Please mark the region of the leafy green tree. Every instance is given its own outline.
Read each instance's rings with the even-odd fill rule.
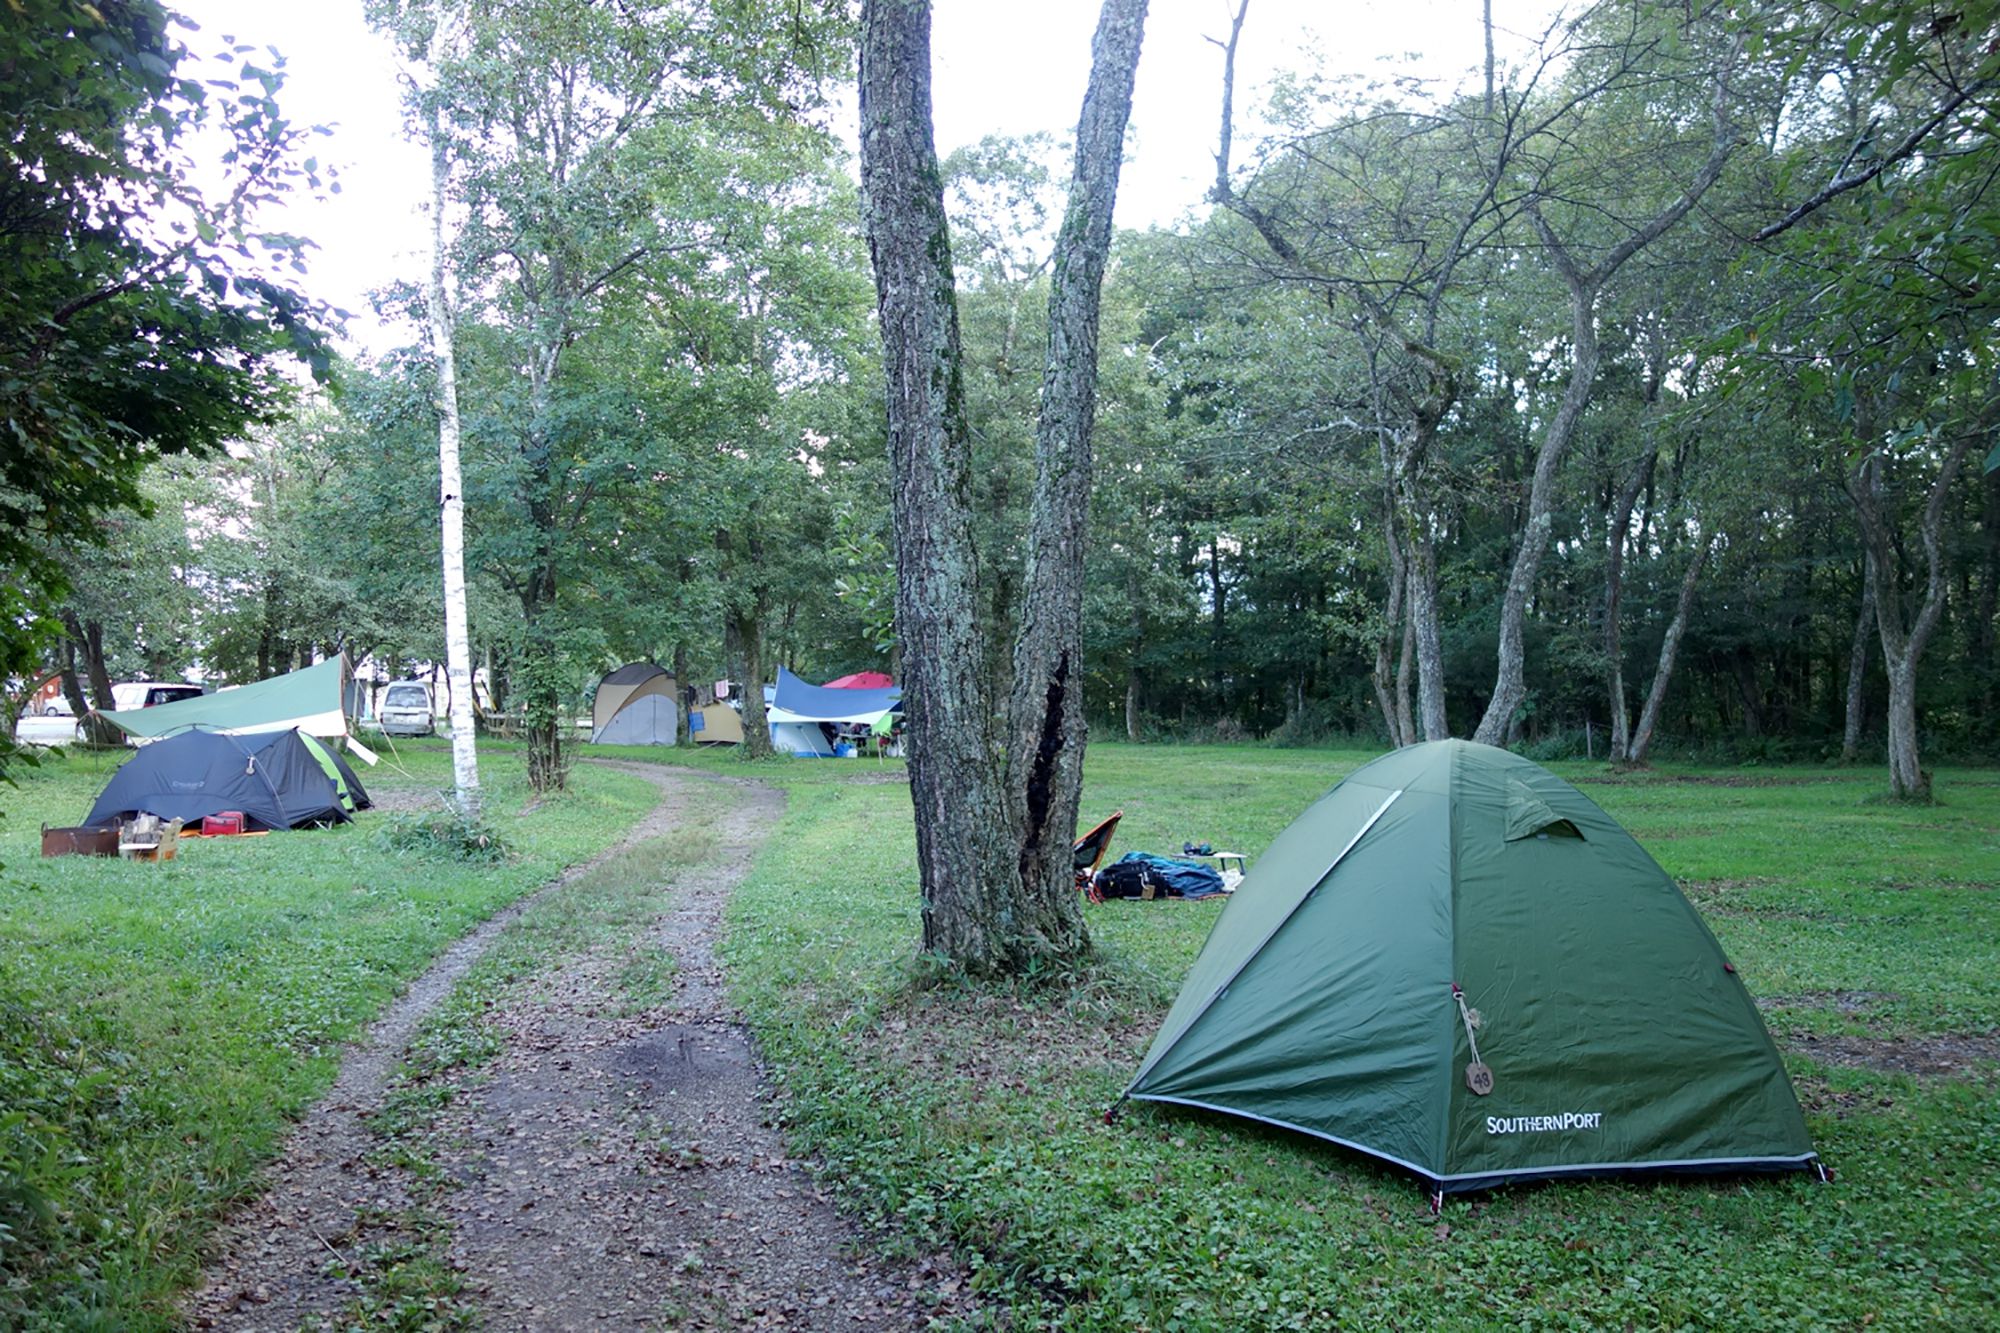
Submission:
[[[1941,13],[1929,7],[1877,0],[1857,5],[1808,4],[1768,38],[1794,71],[1783,110],[1798,130],[1772,161],[1768,196],[1792,202],[1750,238],[1771,248],[1771,302],[1764,316],[1738,331],[1758,387],[1779,393],[1782,378],[1829,399],[1846,430],[1825,437],[1826,465],[1839,470],[1857,522],[1889,688],[1888,739],[1891,794],[1928,801],[1931,783],[1920,762],[1917,705],[1920,664],[1943,620],[1951,583],[1945,521],[1968,459],[1989,448],[1988,467],[1999,466],[2000,352],[1987,285],[1995,211],[2000,47],[1991,38],[2000,10],[1988,2]]]
[[[0,617],[0,671],[29,669],[45,619],[32,615],[64,586],[57,553],[98,539],[107,514],[145,508],[142,472],[158,456],[212,451],[253,423],[274,420],[291,394],[285,363],[299,355],[324,375],[328,359],[319,330],[328,314],[298,293],[295,283],[306,241],[257,227],[259,208],[320,181],[316,160],[304,155],[311,130],[284,118],[276,102],[281,70],[246,47],[234,51],[237,76],[216,86],[182,72],[187,53],[165,8],[152,0],[17,0],[0,31],[0,62],[14,114],[0,181],[0,413],[0,567],[7,569],[7,615]],[[220,141],[223,182],[206,193],[194,183],[196,145]]]
[[[728,249],[741,157],[796,132],[799,107],[817,105],[816,77],[837,58],[834,19],[773,1],[720,8],[679,0],[632,4],[579,0],[502,4],[486,0],[382,0],[370,13],[414,53],[426,51],[440,22],[459,25],[450,49],[432,53],[434,88],[451,160],[453,202],[467,217],[457,245],[461,325],[465,397],[481,403],[467,421],[469,503],[499,504],[474,543],[521,608],[524,656],[516,673],[527,724],[530,777],[539,790],[562,784],[564,721],[600,643],[565,610],[564,595],[600,496],[649,473],[642,459],[662,441],[630,409],[652,391],[633,374],[622,380],[582,368],[640,301],[668,302],[705,282],[710,260]]]

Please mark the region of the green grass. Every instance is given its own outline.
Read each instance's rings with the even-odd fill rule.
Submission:
[[[917,906],[908,792],[876,761],[742,763],[731,752],[600,751],[783,784],[788,812],[732,904],[725,958],[784,1098],[788,1131],[860,1209],[918,1244],[954,1244],[996,1314],[1063,1329],[1638,1327],[1818,1328],[1984,1326],[2000,1306],[2000,1228],[1989,1205],[2000,1180],[2000,1075],[1990,1063],[1949,1078],[1817,1065],[1808,1038],[1890,1043],[1994,1032],[2000,942],[2000,773],[1941,771],[1937,807],[1883,805],[1874,770],[1669,768],[1635,777],[1584,764],[1556,766],[1627,825],[1688,889],[1766,1009],[1836,1180],[1593,1182],[1510,1189],[1453,1202],[1434,1220],[1414,1179],[1354,1154],[1243,1122],[1137,1106],[1109,1127],[1100,1116],[1136,1063],[1221,905],[1113,903],[1088,909],[1100,957],[1078,975],[1038,987],[940,985],[916,965]],[[611,841],[653,798],[642,779],[579,766],[576,793],[531,810],[507,746],[483,749],[492,812],[519,859],[472,868],[388,846],[379,820],[340,830],[198,844],[165,866],[33,858],[38,823],[73,823],[109,774],[98,759],[58,762],[0,798],[0,1305],[0,1327],[166,1328],[215,1218],[252,1189],[285,1124],[330,1081],[338,1046],[469,925]],[[492,1050],[480,1014],[558,951],[613,948],[614,1003],[642,1010],[671,988],[673,960],[625,942],[659,855],[698,860],[710,837],[697,823],[681,843],[636,850],[523,916],[419,1033],[410,1074],[377,1124],[387,1158],[420,1170],[438,1107]],[[1115,852],[1202,841],[1255,855],[1318,794],[1369,756],[1345,751],[1097,746],[1089,763],[1085,819],[1125,809]],[[465,1314],[425,1223],[387,1218],[365,1254],[368,1296],[351,1314],[379,1326],[452,1327]],[[369,774],[370,785],[445,786],[444,754],[403,745],[405,775]]]
[[[748,770],[791,788],[788,815],[733,904],[728,952],[736,987],[787,1098],[788,1129],[860,1208],[963,1253],[992,1304],[1024,1325],[1080,1329],[1729,1327],[1786,1329],[1989,1325],[2000,1305],[2000,1077],[1991,1063],[1952,1078],[1820,1066],[1799,1052],[1808,1036],[1859,1036],[1886,1043],[1994,1032],[2000,959],[2000,775],[1943,771],[1938,807],[1877,804],[1880,773],[1821,769],[1689,770],[1623,776],[1593,764],[1556,766],[1629,827],[1686,887],[1769,1012],[1821,1150],[1838,1177],[1571,1183],[1503,1190],[1452,1202],[1434,1219],[1414,1178],[1351,1152],[1226,1118],[1134,1106],[1110,1127],[1101,1118],[1136,1063],[1221,905],[1114,903],[1088,909],[1100,959],[1077,978],[1043,988],[916,986],[917,901],[907,789],[854,784],[873,763],[772,765]],[[1370,756],[1356,753],[1098,745],[1088,763],[1084,820],[1126,810],[1114,853],[1204,840],[1255,855],[1319,793]],[[1872,992],[1860,1005],[1835,1003],[1832,992]]]
[[[581,768],[572,793],[522,812],[528,798],[516,761],[490,752],[482,758],[489,814],[518,854],[504,865],[465,865],[390,847],[379,815],[337,829],[185,844],[178,860],[154,866],[84,858],[36,859],[40,823],[74,824],[111,773],[107,756],[52,761],[0,797],[0,1094],[0,1327],[146,1329],[174,1326],[173,1300],[196,1276],[203,1237],[230,1203],[253,1191],[287,1124],[331,1082],[340,1044],[358,1033],[446,943],[567,865],[599,852],[654,802],[654,788],[639,777]],[[401,746],[398,773],[379,767],[362,779],[378,793],[449,786],[449,758],[437,749]]]

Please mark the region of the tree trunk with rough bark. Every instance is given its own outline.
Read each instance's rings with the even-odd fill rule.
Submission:
[[[1412,710],[1412,677],[1417,653],[1415,617],[1406,613],[1396,677],[1396,716],[1400,739],[1397,744],[1404,746],[1416,743],[1418,735]]]
[[[1411,608],[1415,629],[1421,722],[1424,741],[1444,740],[1450,737],[1444,698],[1444,672],[1439,619],[1435,538],[1427,522],[1414,543],[1414,581]]]
[[[1409,579],[1408,563],[1398,533],[1400,519],[1394,499],[1395,477],[1384,476],[1383,531],[1388,570],[1387,591],[1382,629],[1377,636],[1372,682],[1391,745],[1400,748],[1415,739],[1404,725],[1408,709],[1407,676],[1404,671],[1399,695],[1398,668],[1392,664],[1392,645],[1400,644],[1403,649],[1401,666],[1408,667],[1409,628],[1411,617],[1406,613]],[[1385,443],[1380,450],[1386,463],[1389,453]]]
[[[745,613],[730,612],[735,624],[734,642],[737,646],[737,659],[729,665],[730,675],[739,682],[743,704],[742,721],[744,736],[743,757],[752,759],[769,757],[774,753],[764,699],[765,671],[760,608],[754,608]]]
[[[1712,100],[1712,141],[1709,154],[1688,188],[1658,213],[1634,229],[1587,269],[1531,201],[1526,210],[1549,260],[1562,277],[1568,292],[1572,325],[1569,379],[1559,406],[1538,447],[1519,544],[1502,601],[1495,685],[1473,739],[1489,744],[1501,744],[1526,697],[1524,650],[1525,618],[1551,534],[1556,480],[1591,397],[1599,361],[1597,304],[1606,284],[1630,259],[1684,219],[1718,179],[1737,140],[1727,107],[1727,66],[1715,79]]]
[[[1525,621],[1553,526],[1555,494],[1561,467],[1591,396],[1599,360],[1596,314],[1597,287],[1573,284],[1571,295],[1572,349],[1569,383],[1538,448],[1516,554],[1503,595],[1499,625],[1496,680],[1489,701],[1472,739],[1490,745],[1503,745],[1525,697]]]
[[[518,676],[522,704],[524,744],[527,774],[531,789],[538,794],[561,790],[566,783],[568,752],[565,734],[568,728],[568,711],[558,645],[554,642],[553,625],[559,579],[553,566],[545,565],[531,574],[518,593],[525,628],[524,645]]]
[[[978,564],[972,533],[969,436],[964,415],[961,354],[949,233],[931,127],[929,14],[921,0],[866,0],[861,17],[859,104],[863,217],[876,283],[884,353],[897,586],[896,622],[903,653],[909,768],[922,899],[923,948],[973,973],[1002,971],[1011,949],[1005,938],[1012,874],[1006,866],[1002,758],[990,738],[991,717],[976,626]]]
[[[1702,571],[1716,544],[1714,538],[1696,548],[1689,568],[1683,578],[1674,614],[1666,630],[1654,676],[1637,725],[1625,750],[1611,750],[1613,756],[1632,766],[1645,766],[1672,677]]]
[[[427,291],[427,311],[431,348],[436,368],[435,394],[439,425],[441,565],[448,678],[450,682],[449,716],[456,803],[466,817],[476,819],[480,812],[480,786],[477,763],[464,557],[463,494],[454,330],[445,287],[446,255],[444,218],[449,177],[448,149],[439,125],[439,110],[433,99],[428,120],[432,159],[432,260]]]
[[[1140,653],[1144,640],[1145,621],[1142,606],[1142,590],[1136,563],[1127,574],[1127,595],[1131,644],[1127,659],[1124,717],[1127,742],[1137,743],[1142,739],[1143,689],[1140,662]]]
[[[83,659],[84,679],[88,682],[92,705],[97,711],[115,710],[116,705],[102,644],[102,624],[96,620],[82,621],[73,613],[65,611],[61,617],[71,642]]]
[[[1984,475],[1981,486],[1983,501],[1980,521],[1983,537],[1980,590],[1973,615],[1972,660],[1977,678],[1983,682],[1979,697],[1979,718],[1990,727],[2000,716],[2000,656],[1996,652],[1996,639],[2000,639],[2000,625],[1996,625],[1996,613],[2000,613],[2000,468]]]
[[[1072,885],[1071,858],[1085,740],[1081,647],[1082,568],[1091,465],[1099,297],[1146,0],[1106,0],[1096,34],[1068,207],[1054,261],[1021,628],[1014,647],[1012,688],[998,735],[987,730],[998,700],[979,688],[980,647],[974,610],[977,570],[968,503],[969,446],[963,408],[953,269],[931,128],[928,5],[916,0],[865,0],[862,11],[861,122],[864,219],[874,265],[885,351],[898,575],[898,623],[905,642],[925,945],[971,973],[1019,973],[1081,955],[1090,945]]]
[[[676,729],[675,739],[677,747],[686,747],[694,744],[694,735],[691,729],[690,705],[692,696],[690,691],[688,650],[685,641],[678,641],[674,646],[671,658],[675,687]]]
[[[1035,491],[1031,500],[1021,629],[1013,652],[1013,685],[1008,713],[1011,738],[1007,789],[1031,953],[1047,958],[1075,958],[1090,945],[1074,883],[1073,855],[1087,734],[1082,658],[1084,561],[1093,457],[1101,287],[1112,238],[1112,220],[1148,0],[1105,0],[1093,41],[1091,70],[1077,132],[1075,162],[1064,220],[1053,257],[1047,343],[1038,414]]]
[[[1619,495],[1607,529],[1606,556],[1604,631],[1610,723],[1610,754],[1615,760],[1627,754],[1630,748],[1630,715],[1623,670],[1622,626],[1621,622],[1623,567],[1632,515],[1642,492],[1649,487],[1658,453],[1658,432],[1649,428],[1644,453]],[[1656,403],[1660,380],[1657,356],[1649,358],[1645,397],[1649,408]]]
[[[81,721],[90,711],[76,670],[76,655],[74,642],[66,638],[62,644],[63,660],[59,677],[62,693],[71,706],[73,716]]]
[[[1856,511],[1876,597],[1876,623],[1890,689],[1887,720],[1891,795],[1898,799],[1925,802],[1932,800],[1931,776],[1921,768],[1916,706],[1918,666],[1943,614],[1947,590],[1943,536],[1944,510],[1953,483],[1974,442],[1991,432],[2000,403],[1985,412],[1977,425],[1950,442],[1927,494],[1919,525],[1925,560],[1924,595],[1915,613],[1907,619],[1896,569],[1896,547],[1882,507],[1881,461],[1871,452],[1847,478],[1847,489]]]
[[[1868,641],[1873,634],[1876,609],[1873,575],[1864,556],[1862,604],[1857,618],[1849,654],[1842,750],[1842,762],[1851,763],[1856,760],[1866,713],[1865,687]]]

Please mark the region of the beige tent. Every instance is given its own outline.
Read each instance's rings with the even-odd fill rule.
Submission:
[[[642,662],[624,665],[602,677],[593,702],[593,742],[633,744],[674,744],[678,713],[677,689],[673,677],[656,665]]]
[[[699,744],[741,744],[745,737],[740,715],[726,702],[718,702],[691,711],[690,719],[691,739]]]

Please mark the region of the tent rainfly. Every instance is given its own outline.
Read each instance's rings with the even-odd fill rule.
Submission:
[[[295,730],[249,736],[194,728],[144,746],[115,772],[84,822],[93,826],[143,813],[190,822],[227,811],[243,811],[253,829],[282,829],[348,820],[355,808],[365,808],[367,798],[349,769],[338,778],[330,775],[343,767],[326,746],[315,752],[318,742]]]
[[[153,739],[194,726],[241,735],[297,730],[322,738],[337,738],[347,735],[343,685],[349,671],[344,657],[337,656],[315,665],[272,678],[154,707],[103,712],[101,716],[134,738]]]
[[[1792,1086],[1749,993],[1704,923],[1665,872],[1619,824],[1564,780],[1510,752],[1465,741],[1441,741],[1400,749],[1357,770],[1286,829],[1259,860],[1221,915],[1125,1096],[1216,1110],[1307,1133],[1380,1157],[1425,1177],[1439,1195],[1537,1178],[1644,1173],[1805,1170],[1816,1160]]]
[[[856,724],[872,727],[900,706],[901,690],[893,687],[876,689],[842,688],[810,685],[782,666],[768,700],[767,715],[773,747],[796,754],[831,757],[833,746],[821,724]]]
[[[597,688],[593,704],[593,731],[591,739],[595,743],[637,745],[675,745],[678,719],[675,679],[656,664],[640,662],[624,665],[603,676]]]
[[[863,671],[842,676],[827,682],[823,688],[832,689],[867,690],[891,688],[894,683],[892,677],[885,673],[873,671]]]

